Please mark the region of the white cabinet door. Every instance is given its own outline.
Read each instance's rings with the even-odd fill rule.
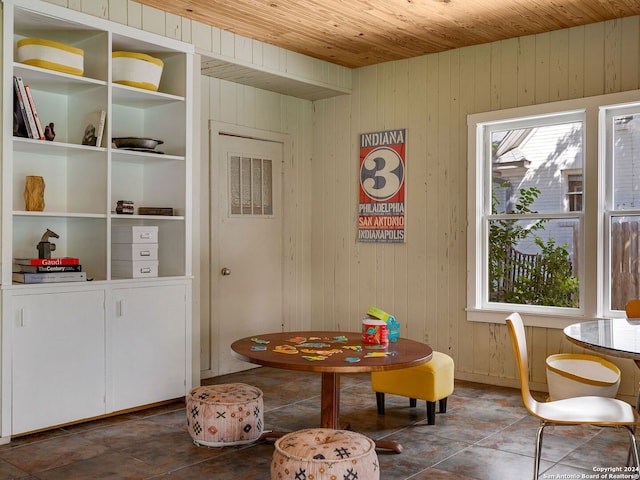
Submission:
[[[103,290],[92,290],[10,296],[4,298],[11,302],[12,326],[12,435],[105,414],[105,306]]]
[[[133,407],[185,396],[186,374],[186,351],[186,288],[184,284],[114,289],[114,316],[110,326],[109,360],[111,367],[111,377],[112,393],[110,407],[113,412]]]

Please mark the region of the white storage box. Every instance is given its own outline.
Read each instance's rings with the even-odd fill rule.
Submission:
[[[142,260],[158,260],[158,244],[134,243],[128,244],[126,243],[112,244],[112,260],[131,260],[135,261]]]
[[[84,50],[57,42],[49,40],[37,38],[26,38],[17,42],[17,58],[18,62],[34,66],[76,75],[82,75],[84,70]]]
[[[112,243],[116,244],[117,243],[141,243],[158,244],[158,226],[112,226]]]
[[[116,51],[112,53],[112,78],[113,82],[130,86],[154,91],[158,90],[164,64],[161,60],[143,53],[120,51]]]
[[[137,278],[158,277],[158,260],[137,261],[113,260],[112,263],[112,277],[125,278]]]
[[[558,400],[566,398],[581,396],[590,396],[615,397],[620,383],[620,370],[616,365],[602,358],[591,355],[571,354],[556,354],[548,356],[546,363],[547,382],[550,400]]]

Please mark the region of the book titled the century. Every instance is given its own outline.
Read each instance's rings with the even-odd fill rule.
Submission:
[[[40,283],[73,282],[86,281],[86,272],[61,272],[39,273],[29,273],[20,272],[16,273],[12,273],[12,279],[14,282],[27,284]]]
[[[14,263],[18,265],[36,266],[57,265],[80,265],[79,258],[71,257],[61,257],[59,258],[15,258]]]
[[[38,273],[61,272],[78,272],[82,271],[81,265],[22,265],[14,264],[13,268],[13,272]]]

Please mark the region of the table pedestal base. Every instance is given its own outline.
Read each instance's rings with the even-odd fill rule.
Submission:
[[[340,378],[338,373],[334,372],[322,372],[321,401],[321,427],[333,429],[349,429],[349,426],[341,427],[339,419],[340,387]],[[376,448],[391,450],[397,453],[401,453],[403,449],[402,445],[398,442],[378,440],[374,440]]]

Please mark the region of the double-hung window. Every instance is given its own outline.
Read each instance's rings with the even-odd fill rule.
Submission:
[[[521,311],[532,325],[561,327],[582,316],[591,317],[620,315],[627,300],[640,297],[640,91],[622,93],[471,115],[468,120],[469,134],[469,170],[467,311],[469,320],[501,321],[508,311]]]

